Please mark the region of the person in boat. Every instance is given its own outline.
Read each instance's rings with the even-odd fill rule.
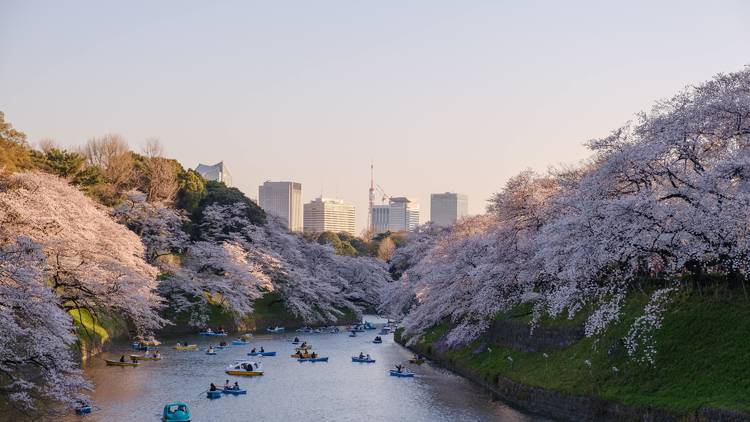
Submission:
[[[227,346],[227,342],[226,341],[222,341],[221,343],[220,341],[220,346],[223,347]]]
[[[236,380],[232,388],[234,390],[240,390],[240,388],[237,381]]]
[[[264,353],[265,351],[263,346],[261,346],[260,351],[260,353]]]
[[[360,352],[359,357],[359,359],[364,359],[364,357],[365,357],[363,352]]]
[[[119,361],[122,363],[125,363],[126,362],[125,357],[125,355],[122,355]]]
[[[259,365],[256,361],[254,364],[255,369],[258,369]]]
[[[399,364],[396,364],[395,366],[396,370],[398,373],[402,373],[403,371],[403,366]]]
[[[217,388],[214,383],[210,383],[209,391],[217,391]]]
[[[301,349],[297,351],[297,354],[300,358],[304,357],[304,356]]]
[[[160,352],[159,350],[155,350],[153,354],[153,358],[158,358],[156,359],[160,358]]]
[[[305,340],[301,345],[300,348],[306,348],[307,346],[307,344]]]
[[[226,390],[230,389],[230,381],[228,380],[225,381],[224,389]]]
[[[225,333],[225,331],[222,325],[221,324],[218,328],[218,333],[223,333],[221,334]]]
[[[256,352],[256,348],[254,346],[251,350],[251,353],[255,353]]]
[[[367,354],[366,356],[366,360],[369,360],[367,361],[371,360],[370,354]]]
[[[309,356],[314,359],[317,358],[317,354],[314,352]]]
[[[188,342],[186,340],[184,343],[183,341],[183,346],[186,347],[188,346]]]
[[[206,329],[207,334],[208,333],[213,333],[212,329],[209,327]]]
[[[212,345],[210,345],[207,350],[208,353],[213,353],[214,351],[214,349]]]
[[[297,337],[295,337],[294,340],[294,342],[299,342],[299,338]]]

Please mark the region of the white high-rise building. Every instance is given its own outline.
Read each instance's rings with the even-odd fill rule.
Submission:
[[[343,200],[319,197],[308,203],[304,204],[304,230],[307,232],[314,232],[321,233],[325,231],[331,231],[336,233],[345,232],[353,236],[355,231],[355,209],[354,205],[345,203]]]
[[[419,226],[420,215],[420,209],[419,205],[415,200],[404,197],[391,197],[388,205],[376,205],[373,207],[372,226],[375,233],[381,233],[387,231],[395,232],[412,230]]]
[[[231,175],[222,160],[218,163],[213,165],[209,165],[199,164],[194,170],[201,175],[204,179],[214,181],[223,182],[226,186],[231,186],[232,182]]]
[[[303,228],[302,201],[302,191],[301,184],[296,182],[276,182],[266,181],[263,185],[259,186],[259,204],[261,208],[269,214],[280,217],[289,231],[294,232],[301,232]]]
[[[430,220],[436,225],[444,227],[450,227],[458,220],[468,215],[468,196],[464,194],[445,192],[447,193],[431,194],[431,201]]]

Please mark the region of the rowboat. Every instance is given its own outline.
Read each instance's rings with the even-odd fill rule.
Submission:
[[[207,398],[212,399],[217,399],[222,397],[222,391],[218,390],[210,391],[211,390],[207,391]]]
[[[391,376],[402,377],[414,377],[414,373],[410,372],[399,372],[396,370],[390,370],[389,372]]]
[[[310,354],[293,354],[289,356],[292,358],[308,358],[312,355]]]
[[[221,391],[225,394],[238,395],[242,395],[247,394],[247,390],[241,389],[233,389],[229,388],[231,389],[225,389]]]
[[[126,366],[131,367],[135,367],[139,366],[139,363],[135,362],[123,362],[112,360],[105,360],[107,366],[121,366],[125,367]]]
[[[310,357],[306,358],[301,358],[297,359],[299,363],[300,362],[328,362],[329,357],[318,357],[312,358],[314,357]]]
[[[175,347],[176,350],[197,350],[198,346],[197,344],[191,344],[187,346],[177,344]]]
[[[232,345],[248,345],[249,343],[249,341],[241,340],[243,339],[240,339],[232,341]]]
[[[365,363],[375,363],[375,360],[371,358],[364,357],[362,358],[355,356],[352,357],[352,362]]]
[[[202,336],[226,336],[229,335],[225,332],[200,332],[199,335]]]
[[[138,361],[158,361],[162,359],[161,357],[150,357],[138,355],[130,355],[131,360]]]
[[[250,352],[246,354],[249,356],[276,356],[276,352],[275,351],[271,352],[259,352],[255,351],[257,352]]]

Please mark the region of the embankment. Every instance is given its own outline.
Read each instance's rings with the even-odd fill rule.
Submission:
[[[443,340],[448,326],[435,327],[410,348],[429,357],[435,362],[485,387],[503,401],[530,412],[561,420],[580,421],[618,420],[625,421],[750,421],[750,303],[743,296],[721,298],[687,295],[676,300],[665,317],[662,329],[656,333],[657,359],[654,366],[635,363],[628,355],[622,341],[630,324],[639,314],[646,297],[633,296],[629,299],[619,321],[600,338],[584,338],[582,326],[584,316],[573,319],[545,320],[531,335],[528,324],[529,314],[523,310],[498,316],[486,334],[478,341],[460,349],[448,349]],[[398,334],[397,341],[404,343]]]

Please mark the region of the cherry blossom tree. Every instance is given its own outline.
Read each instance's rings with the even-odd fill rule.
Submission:
[[[0,336],[3,340],[0,350],[0,397],[10,405],[23,410],[35,409],[35,399],[45,398],[72,405],[87,398],[80,393],[90,386],[83,378],[72,353],[72,345],[75,340],[71,317],[64,311],[60,300],[46,284],[44,275],[47,268],[47,259],[40,245],[25,236],[11,237],[0,226]]]
[[[161,306],[161,300],[155,291],[157,270],[146,262],[143,244],[136,235],[110,218],[104,209],[60,178],[39,173],[21,173],[8,176],[0,185],[0,223],[7,238],[26,236],[41,246],[47,258],[45,277],[60,300],[63,310],[86,309],[96,316],[101,311],[113,312],[130,320],[136,330],[146,331],[158,328],[165,323],[156,310]]]

